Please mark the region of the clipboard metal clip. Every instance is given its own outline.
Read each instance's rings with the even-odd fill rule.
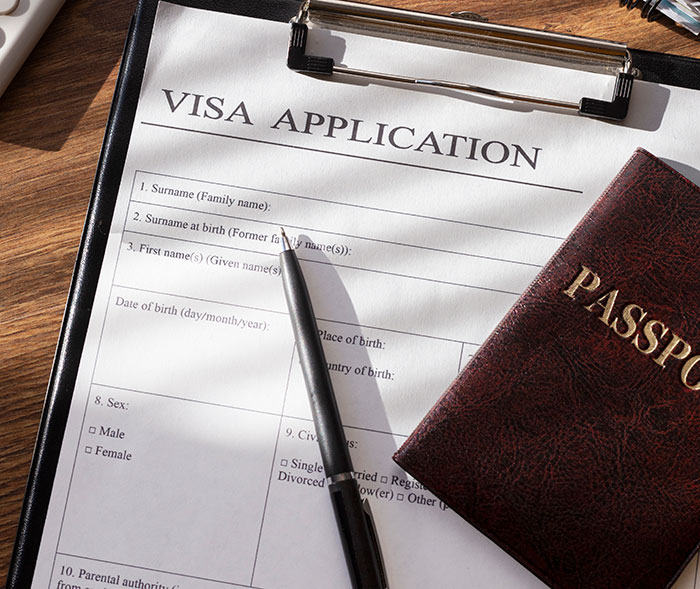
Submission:
[[[627,116],[634,77],[626,45],[612,42],[478,21],[339,0],[304,0],[296,17],[292,19],[287,64],[290,69],[303,73],[321,75],[337,74],[404,84],[435,87],[480,94],[502,99],[576,111],[579,115],[621,121]],[[306,45],[310,22],[328,27],[337,27],[399,38],[411,37],[444,44],[449,43],[475,47],[502,54],[517,53],[594,71],[603,71],[617,75],[612,101],[584,97],[577,103],[547,98],[512,93],[461,82],[421,78],[337,66],[331,57],[307,55]]]

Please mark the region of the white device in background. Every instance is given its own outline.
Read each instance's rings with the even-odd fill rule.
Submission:
[[[63,4],[65,0],[0,0],[0,96],[2,94]]]

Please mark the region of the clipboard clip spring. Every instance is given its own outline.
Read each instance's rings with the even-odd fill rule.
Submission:
[[[305,0],[296,17],[292,20],[287,65],[292,70],[303,73],[327,76],[337,74],[403,84],[436,87],[485,95],[496,98],[576,111],[582,116],[621,121],[627,116],[634,77],[630,70],[630,60],[625,45],[598,40],[481,22],[428,14],[340,0]],[[459,35],[470,39],[483,34],[489,43],[502,42],[523,52],[523,47],[536,46],[539,51],[551,51],[569,60],[598,59],[610,67],[609,63],[617,63],[616,83],[611,101],[584,97],[577,103],[512,93],[460,82],[421,78],[337,66],[331,57],[307,55],[306,48],[312,7],[327,12],[337,20],[354,18],[367,28],[368,23],[395,24],[405,31],[437,31],[444,35]]]

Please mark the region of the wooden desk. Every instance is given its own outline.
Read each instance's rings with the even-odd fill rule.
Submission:
[[[35,438],[63,312],[124,41],[135,0],[69,0],[0,101],[0,215],[0,389],[0,580],[6,578]],[[622,41],[633,47],[700,57],[700,44],[693,36],[670,24],[641,21],[638,11],[619,10],[617,0],[555,0],[525,3],[514,0],[476,0],[465,2],[394,0],[391,5],[439,13],[469,9],[497,22]]]

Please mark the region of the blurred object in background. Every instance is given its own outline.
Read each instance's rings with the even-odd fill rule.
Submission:
[[[650,20],[654,20],[659,14],[663,14],[696,35],[700,34],[700,0],[620,0],[620,6],[626,6],[629,10],[638,6],[641,10],[641,17]]]
[[[0,0],[0,96],[2,94],[49,25],[63,4],[65,0]]]

